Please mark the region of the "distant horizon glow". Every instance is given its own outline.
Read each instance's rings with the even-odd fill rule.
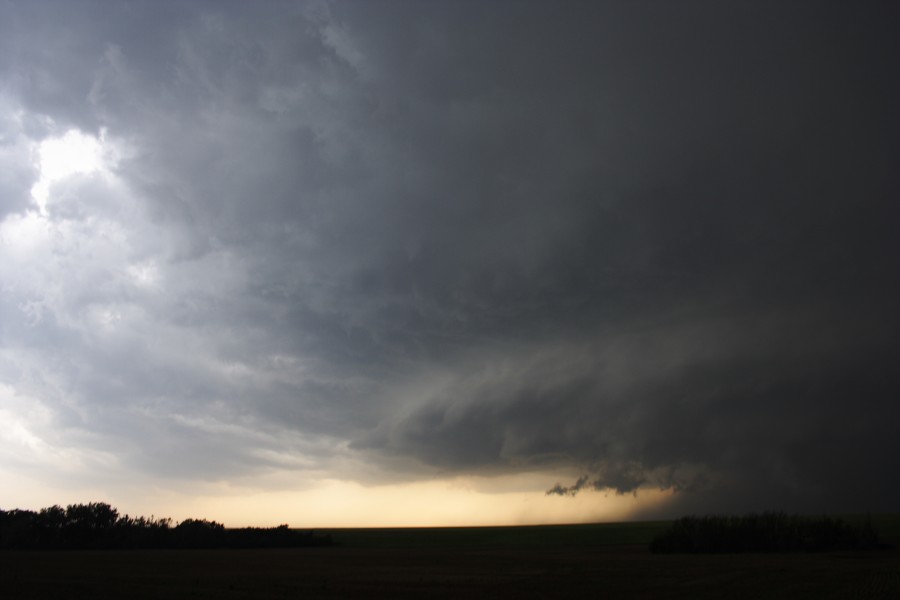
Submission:
[[[504,478],[517,489],[496,491],[497,482],[490,479],[463,477],[451,479],[369,486],[347,481],[325,480],[312,483],[306,491],[266,491],[239,487],[208,485],[200,495],[156,488],[123,490],[106,497],[98,497],[96,492],[86,491],[66,495],[70,500],[63,501],[58,493],[51,489],[22,490],[20,497],[28,501],[18,506],[1,505],[2,510],[17,508],[36,510],[50,506],[105,501],[124,514],[170,518],[176,523],[188,518],[204,518],[223,523],[227,527],[271,527],[285,523],[295,528],[511,526],[616,522],[647,519],[643,514],[657,509],[672,497],[672,491],[645,490],[636,495],[592,492],[573,498],[535,494],[530,488],[548,475],[540,476]]]

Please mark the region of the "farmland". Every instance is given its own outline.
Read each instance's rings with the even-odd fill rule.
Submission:
[[[256,598],[335,597],[516,597],[535,598],[579,594],[613,598],[761,598],[879,598],[900,597],[900,552],[896,550],[810,554],[653,555],[646,545],[667,523],[643,523],[522,527],[383,529],[340,529],[321,531],[332,535],[336,545],[324,548],[233,550],[28,551],[0,553],[0,594],[5,598]],[[900,518],[882,516],[874,521],[884,539],[894,542]]]

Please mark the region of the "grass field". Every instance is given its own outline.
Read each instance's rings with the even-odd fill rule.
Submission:
[[[655,535],[669,526],[667,521],[648,522],[571,525],[551,525],[508,527],[391,528],[364,529],[356,528],[320,530],[316,532],[330,534],[336,543],[342,546],[365,548],[419,548],[436,547],[451,548],[455,547],[540,546],[603,546],[629,544],[634,545],[647,545]]]
[[[670,521],[645,521],[639,522],[568,525],[547,525],[507,527],[390,528],[355,528],[314,530],[318,534],[330,534],[337,545],[358,548],[409,548],[482,546],[486,547],[509,546],[564,546],[577,547],[623,545],[648,545],[655,536],[669,527]],[[894,515],[874,515],[870,517],[873,526],[881,538],[900,547],[900,514]],[[866,519],[865,515],[841,515],[842,519],[850,523],[859,523]]]
[[[329,529],[336,543],[334,547],[275,550],[90,551],[0,552],[0,597],[45,599],[170,598],[287,598],[312,597],[390,598],[436,597],[549,598],[578,594],[601,598],[900,598],[900,551],[808,554],[694,556],[649,554],[646,544],[666,522],[563,526],[395,529]],[[872,518],[883,538],[897,540],[900,516]]]

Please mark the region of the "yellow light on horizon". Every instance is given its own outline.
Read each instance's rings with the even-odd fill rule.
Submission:
[[[157,512],[180,520],[189,517],[201,517],[223,522],[227,527],[288,525],[297,528],[384,527],[441,527],[564,524],[624,521],[641,511],[664,504],[672,495],[671,491],[641,490],[637,495],[594,492],[586,492],[574,497],[547,496],[540,489],[497,492],[481,490],[471,484],[472,478],[463,478],[374,486],[365,486],[351,481],[325,480],[310,489],[299,491],[269,491],[201,496],[190,498],[171,496],[156,507]]]
[[[658,508],[672,498],[673,492],[649,489],[640,490],[637,495],[586,491],[574,497],[546,496],[540,487],[547,482],[548,474],[527,474],[498,477],[460,477],[426,481],[367,486],[351,481],[323,479],[302,490],[276,490],[247,487],[237,488],[227,483],[192,484],[185,482],[175,487],[161,486],[157,483],[133,484],[123,489],[90,487],[78,490],[19,480],[18,493],[24,505],[4,505],[4,509],[25,508],[34,510],[54,504],[62,505],[95,501],[109,502],[123,514],[173,518],[176,523],[188,518],[204,518],[223,523],[227,527],[259,526],[270,527],[285,523],[294,528],[393,527],[440,527],[569,524],[626,521],[639,517],[642,511]],[[4,474],[0,469],[0,485]]]

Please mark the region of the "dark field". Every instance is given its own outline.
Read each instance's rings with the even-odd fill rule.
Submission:
[[[900,553],[896,546],[900,518],[880,517],[873,521],[882,537],[896,548],[877,552],[762,555],[652,555],[646,544],[666,523],[493,528],[329,530],[338,545],[333,547],[274,550],[80,551],[0,552],[0,598],[288,598],[311,597],[558,597],[577,593],[603,598],[900,598]]]

